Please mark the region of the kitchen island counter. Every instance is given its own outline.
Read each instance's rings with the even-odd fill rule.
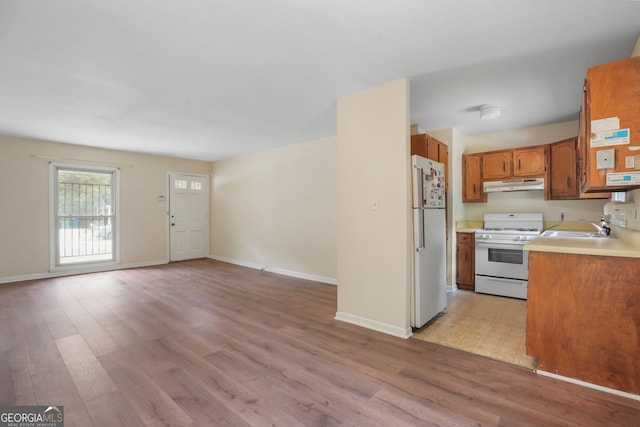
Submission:
[[[583,255],[593,255],[619,257],[640,258],[640,245],[628,239],[618,238],[570,238],[548,237],[538,237],[524,247],[529,251],[546,252]]]
[[[637,283],[640,275],[639,249],[619,239],[539,238],[527,246],[529,251],[528,261],[529,270],[527,310],[526,354],[538,359],[538,370],[637,395],[640,395],[640,343],[637,338],[640,333],[640,288]]]

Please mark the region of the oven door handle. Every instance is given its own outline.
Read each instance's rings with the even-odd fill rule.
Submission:
[[[476,247],[481,246],[485,246],[491,248],[504,249],[523,250],[524,246],[530,242],[511,242],[492,240],[476,240],[475,243]]]
[[[508,283],[516,284],[520,284],[528,281],[525,279],[510,279],[494,277],[491,277],[491,281],[501,282]]]

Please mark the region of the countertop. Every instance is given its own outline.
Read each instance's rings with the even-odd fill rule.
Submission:
[[[458,232],[471,233],[475,233],[479,228],[459,228],[454,231]]]
[[[599,239],[574,238],[538,237],[530,243],[524,246],[524,249],[531,251],[565,253],[619,257],[640,258],[640,245],[626,239],[616,238]]]
[[[615,228],[613,238],[604,239],[539,237],[523,247],[530,251],[562,253],[571,253],[576,254],[621,257],[640,258],[640,231],[632,231],[628,229]],[[458,221],[456,224],[456,232],[463,232],[472,233],[483,227],[483,221]],[[558,229],[563,230],[579,230],[592,231],[591,226],[585,226],[584,222],[572,221],[567,221]],[[555,224],[544,229],[554,228],[557,224]]]

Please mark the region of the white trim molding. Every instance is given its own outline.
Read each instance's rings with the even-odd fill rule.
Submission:
[[[106,263],[102,266],[94,265],[89,268],[76,268],[64,270],[57,270],[53,272],[40,273],[12,276],[0,277],[0,284],[43,279],[74,275],[95,273],[100,272],[126,269],[144,267],[168,264],[169,260],[157,260],[155,261],[123,264],[117,263]]]
[[[537,370],[536,373],[540,374],[540,375],[552,378],[571,383],[585,387],[594,389],[626,398],[638,401],[640,401],[640,395],[638,395],[614,389],[583,381],[567,377],[541,370]]]
[[[209,256],[210,259],[259,270],[287,276],[307,280],[323,283],[334,285],[337,285],[337,279],[334,278],[299,272],[266,265],[223,257],[215,256]]]
[[[411,328],[403,328],[374,320],[343,312],[337,312],[335,318],[337,320],[363,327],[404,339],[410,338],[413,334]]]

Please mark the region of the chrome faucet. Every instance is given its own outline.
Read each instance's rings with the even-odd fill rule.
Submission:
[[[611,228],[610,227],[607,223],[604,216],[600,216],[600,224],[602,225],[598,225],[593,222],[589,221],[585,219],[580,219],[579,221],[588,223],[592,225],[597,229],[599,234],[604,237],[609,237],[611,232]]]

